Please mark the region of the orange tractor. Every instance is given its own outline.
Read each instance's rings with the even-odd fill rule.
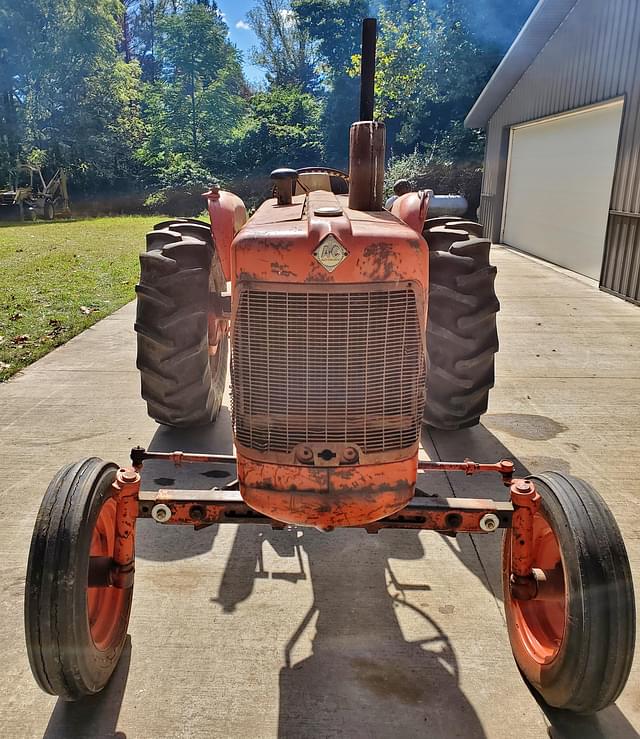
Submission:
[[[382,208],[385,126],[373,120],[374,20],[363,26],[361,120],[350,127],[350,174],[323,167],[274,171],[274,194],[248,219],[240,198],[213,186],[206,195],[212,225],[177,219],[158,224],[148,236],[137,293],[138,366],[150,415],[162,424],[188,428],[214,422],[222,404],[230,348],[233,429],[236,456],[132,449],[130,467],[90,458],[62,468],[51,482],[38,514],[29,557],[25,602],[27,647],[33,675],[44,690],[72,701],[103,689],[114,669],[125,641],[133,593],[136,519],[152,518],[162,525],[260,524],[273,527],[310,526],[329,532],[336,527],[362,527],[372,533],[391,528],[502,536],[504,597],[508,632],[518,668],[548,704],[578,712],[596,712],[614,701],[623,689],[630,670],[635,640],[634,596],[628,559],[617,525],[601,497],[586,483],[555,471],[515,480],[511,461],[492,463],[422,461],[418,454],[422,422],[447,430],[474,425],[486,409],[497,345],[494,270],[488,263],[489,243],[479,237],[479,225],[449,218],[427,221],[428,193],[408,193],[395,200],[390,213]],[[140,487],[146,459],[178,464],[201,462],[236,465],[238,479],[218,490],[145,490]],[[441,471],[494,474],[509,490],[508,500],[464,499],[415,494],[417,479]]]

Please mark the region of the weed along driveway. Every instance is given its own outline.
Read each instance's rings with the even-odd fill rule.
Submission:
[[[427,532],[341,530],[326,534],[309,528],[274,531],[266,527],[211,526],[200,531],[140,520],[132,618],[124,656],[105,692],[78,704],[66,704],[40,692],[30,674],[24,644],[22,614],[26,562],[35,516],[50,478],[61,464],[93,454],[125,464],[131,446],[139,443],[156,450],[232,453],[229,414],[225,407],[215,427],[183,433],[158,426],[146,416],[135,365],[134,308],[130,303],[0,386],[0,464],[3,475],[0,585],[3,593],[0,639],[2,647],[0,734],[10,737],[250,737],[546,737],[551,724],[554,737],[634,737],[640,729],[640,664],[637,660],[620,701],[594,718],[568,716],[539,706],[519,676],[511,655],[501,601],[500,536],[491,534],[450,538]],[[640,315],[638,308],[598,291],[592,282],[499,247],[492,250],[498,273],[500,349],[496,383],[483,424],[460,432],[423,432],[424,454],[437,459],[515,460],[518,473],[554,468],[582,477],[595,486],[609,503],[622,530],[638,585],[640,566],[640,485],[633,465],[640,428],[636,402],[640,394]],[[229,482],[208,464],[175,471],[150,461],[145,467],[146,488],[199,488]],[[502,493],[494,479],[450,473],[420,482],[426,493],[495,498]]]

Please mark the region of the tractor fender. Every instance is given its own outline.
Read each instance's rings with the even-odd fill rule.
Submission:
[[[231,280],[231,244],[235,236],[247,221],[247,213],[245,205],[241,198],[231,192],[220,190],[216,187],[213,187],[203,195],[207,200],[214,245],[219,257],[226,281]]]
[[[421,191],[407,193],[397,198],[394,202],[391,209],[392,214],[399,218],[403,221],[418,234],[422,234],[424,223],[427,213],[429,201],[433,191],[431,190],[423,190]]]

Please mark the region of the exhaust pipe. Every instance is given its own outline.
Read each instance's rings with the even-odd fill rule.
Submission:
[[[383,209],[383,196],[386,134],[384,123],[373,120],[374,110],[374,96],[376,37],[377,24],[375,18],[368,18],[363,20],[362,31],[361,77],[360,88],[360,120],[352,125],[350,131],[349,175],[349,207],[354,210],[369,211],[379,211]]]

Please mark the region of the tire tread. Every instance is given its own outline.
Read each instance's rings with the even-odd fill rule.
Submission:
[[[500,305],[493,288],[497,269],[489,264],[490,242],[469,234],[469,239],[452,244],[447,251],[431,251],[427,339],[428,372],[424,421],[427,425],[444,430],[455,430],[475,425],[487,408],[489,393],[494,384],[494,364],[499,345],[496,323],[496,314]]]

